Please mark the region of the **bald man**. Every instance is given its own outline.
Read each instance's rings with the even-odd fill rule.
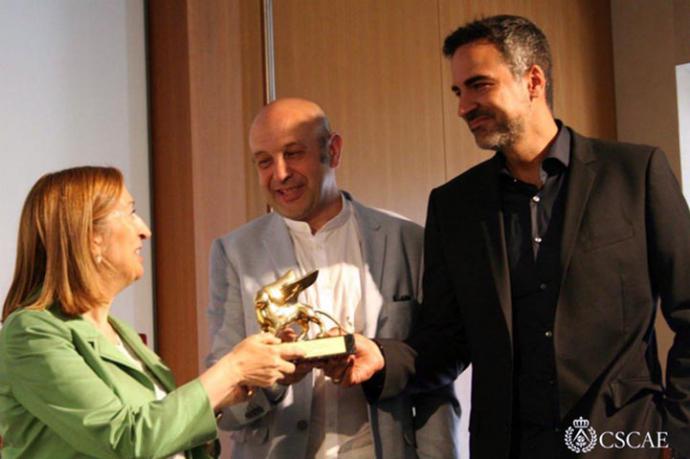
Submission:
[[[315,306],[338,319],[346,329],[374,338],[405,339],[419,307],[421,278],[423,230],[416,224],[364,206],[337,187],[335,171],[341,160],[343,139],[330,129],[327,117],[317,104],[303,99],[280,99],[264,107],[255,118],[249,131],[249,142],[263,195],[274,211],[254,220],[212,243],[209,321],[213,345],[207,364],[211,365],[247,335],[258,331],[253,301],[256,291],[290,269],[302,274],[319,269],[317,283],[303,293],[302,301]],[[360,386],[345,388],[328,379],[320,369],[302,364],[296,373],[271,390],[259,390],[250,401],[227,410],[219,423],[221,428],[233,431],[233,458],[378,458],[457,457],[455,434],[458,410],[452,386],[412,399],[405,395],[370,405]]]

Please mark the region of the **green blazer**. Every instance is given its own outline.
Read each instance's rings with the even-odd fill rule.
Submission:
[[[2,459],[24,458],[39,459],[113,458],[164,458],[181,451],[190,459],[208,458],[206,443],[217,436],[215,417],[206,393],[197,379],[176,389],[171,372],[154,352],[150,351],[130,327],[111,317],[110,322],[122,339],[142,361],[149,373],[139,371],[90,323],[80,317],[67,317],[54,308],[47,310],[19,310],[10,315],[0,332],[0,434],[4,441]],[[155,401],[153,378],[169,393],[163,400]]]

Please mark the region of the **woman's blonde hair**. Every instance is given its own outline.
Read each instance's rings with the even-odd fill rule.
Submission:
[[[15,310],[20,308],[45,309],[55,302],[66,315],[77,315],[85,312],[104,300],[100,290],[97,263],[91,249],[94,232],[116,205],[124,187],[123,174],[116,168],[87,166],[68,169],[44,175],[33,186],[27,197],[21,214],[14,276],[4,304],[2,316],[3,321]]]

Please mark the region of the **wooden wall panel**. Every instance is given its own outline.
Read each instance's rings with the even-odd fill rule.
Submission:
[[[674,35],[675,61],[676,65],[690,63],[690,2],[686,0],[673,0]]]
[[[262,104],[261,35],[260,3],[254,0],[228,1],[224,0],[184,1],[152,0],[149,4],[149,48],[151,83],[152,157],[154,176],[154,245],[156,253],[156,301],[158,350],[177,376],[178,382],[184,382],[198,376],[209,348],[205,310],[208,300],[208,258],[211,240],[246,222],[255,215],[255,196],[245,138],[249,119]]]
[[[260,12],[255,1],[204,0],[190,2],[189,12],[191,107],[194,212],[196,267],[194,272],[198,288],[196,299],[199,369],[203,369],[205,358],[209,351],[210,341],[206,316],[206,306],[208,302],[209,250],[213,239],[248,221],[248,211],[253,193],[247,190],[251,184],[246,170],[249,158],[245,142],[248,113],[261,106],[261,68],[245,64],[244,60],[252,51],[261,57],[260,44],[255,39],[260,33]],[[251,35],[242,34],[249,28],[255,32]]]
[[[241,96],[242,100],[242,123],[243,143],[241,148],[245,155],[246,207],[246,222],[267,212],[267,205],[260,191],[258,177],[248,145],[248,131],[253,119],[265,102],[264,97],[265,80],[263,70],[264,60],[262,14],[261,0],[241,0],[240,17],[240,25],[242,76]]]
[[[361,0],[339,1],[281,0],[274,2],[276,77],[277,97],[300,96],[316,100],[329,115],[333,128],[344,136],[343,162],[337,173],[339,186],[353,193],[356,198],[370,205],[396,211],[420,223],[424,222],[428,193],[432,187],[441,183],[444,178],[443,134],[438,15],[436,0]]]
[[[614,47],[619,140],[629,142],[656,145],[663,149],[677,178],[682,180],[675,65],[690,61],[690,2],[684,1],[662,2],[613,0],[611,4],[612,12],[612,30]],[[663,370],[674,336],[659,310],[656,327],[660,357]]]
[[[149,55],[152,176],[153,237],[156,328],[156,348],[171,368],[180,382],[190,380],[197,372],[196,308],[178,305],[195,305],[197,289],[196,280],[191,269],[180,269],[180,265],[195,267],[193,210],[191,140],[191,115],[189,95],[187,18],[185,1],[153,1],[149,2],[148,21],[148,41]],[[189,330],[188,324],[195,325]]]
[[[618,133],[621,141],[656,145],[664,150],[677,177],[681,178],[680,161],[680,145],[679,140],[675,64],[675,44],[674,21],[677,16],[672,2],[660,2],[641,1],[632,3],[625,1],[615,0],[611,2],[614,12],[612,26],[614,40],[617,107],[620,114],[618,118]]]
[[[514,14],[524,16],[535,22],[545,33],[550,43],[554,65],[554,111],[556,116],[580,132],[591,136],[612,139],[616,139],[614,87],[609,3],[598,0],[440,0],[441,40],[459,26],[474,19],[495,14]],[[443,75],[445,140],[447,180],[491,156],[492,152],[480,150],[475,144],[473,138],[464,121],[457,117],[457,100],[450,90],[451,84],[448,61],[445,59]]]

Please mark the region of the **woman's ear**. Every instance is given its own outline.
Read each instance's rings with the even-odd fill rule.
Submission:
[[[92,238],[91,245],[91,252],[96,264],[100,264],[103,261],[104,241],[103,235],[99,233],[95,233]]]

